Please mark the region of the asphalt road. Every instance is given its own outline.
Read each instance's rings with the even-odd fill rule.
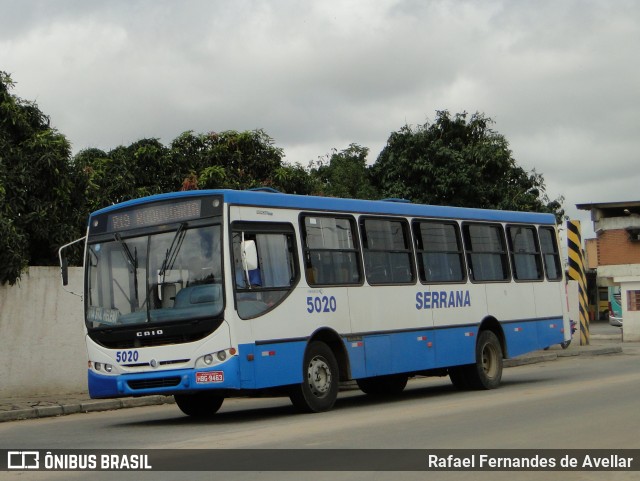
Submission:
[[[384,401],[372,400],[358,391],[342,392],[333,412],[313,415],[295,414],[287,398],[226,400],[215,420],[203,422],[185,417],[174,404],[13,422],[0,424],[0,448],[9,449],[159,449],[196,449],[299,448],[318,449],[319,457],[326,448],[457,449],[557,449],[640,449],[638,400],[640,396],[640,354],[619,354],[607,356],[562,358],[556,361],[505,369],[502,386],[498,390],[479,392],[460,392],[455,390],[446,378],[412,380],[401,398]],[[638,473],[501,472],[409,473],[327,472],[312,474],[313,479],[555,479],[637,479]],[[91,473],[91,479],[212,479],[211,473]],[[14,479],[86,479],[88,473],[8,473]],[[300,479],[309,473],[250,473],[259,479]],[[223,474],[225,479],[247,479],[247,473],[231,472]]]

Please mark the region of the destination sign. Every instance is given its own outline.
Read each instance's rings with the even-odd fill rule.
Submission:
[[[151,205],[109,215],[108,220],[108,230],[113,231],[118,231],[132,229],[154,225],[159,225],[184,221],[199,218],[201,215],[201,199],[196,199],[165,204]]]

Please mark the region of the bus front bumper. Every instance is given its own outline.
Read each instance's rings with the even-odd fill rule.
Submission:
[[[170,395],[187,391],[193,392],[202,390],[223,389],[235,390],[240,389],[239,361],[237,357],[233,357],[224,363],[210,368],[193,368],[174,370],[114,375],[104,375],[88,370],[88,384],[90,397],[94,399],[99,398],[111,398],[160,394]]]

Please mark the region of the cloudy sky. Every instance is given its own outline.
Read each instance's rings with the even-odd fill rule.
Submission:
[[[197,132],[264,129],[286,153],[285,161],[307,163],[354,142],[370,149],[369,162],[374,162],[390,135],[406,124],[419,125],[434,119],[437,110],[482,112],[496,121],[493,128],[507,137],[518,165],[543,174],[551,199],[563,195],[568,215],[583,220],[583,235],[593,236],[588,212],[575,210],[576,203],[640,200],[640,1],[628,0],[491,0],[457,1],[435,0],[254,0],[56,0],[0,0],[0,69],[13,75],[16,96],[37,102],[41,110],[50,116],[52,125],[69,139],[75,152],[92,146],[107,150],[152,136],[167,144],[187,129]]]

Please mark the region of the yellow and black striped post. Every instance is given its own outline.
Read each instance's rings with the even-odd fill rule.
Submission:
[[[578,284],[579,297],[580,345],[589,345],[589,327],[587,287],[582,246],[580,221],[570,219],[567,223],[568,259],[568,275],[569,279],[576,280]]]

